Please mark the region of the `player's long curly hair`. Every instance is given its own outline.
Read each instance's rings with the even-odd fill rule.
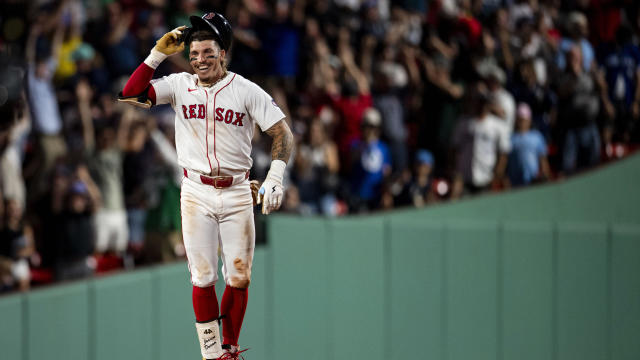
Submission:
[[[186,43],[186,47],[189,48],[191,43],[194,41],[213,40],[219,52],[221,51],[221,46],[217,41],[213,32],[205,30],[199,30],[192,33],[188,38]],[[226,72],[227,68],[227,59],[229,51],[227,50],[226,55],[221,64],[222,67]]]

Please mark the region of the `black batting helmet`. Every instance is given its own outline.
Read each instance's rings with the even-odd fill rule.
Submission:
[[[213,12],[205,13],[202,17],[192,16],[189,18],[192,25],[192,32],[202,30],[211,31],[214,35],[215,39],[223,50],[228,51],[231,45],[232,37],[232,30],[230,24],[227,19],[222,16],[221,14]]]

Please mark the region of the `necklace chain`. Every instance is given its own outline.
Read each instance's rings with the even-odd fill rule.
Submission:
[[[226,69],[225,69],[220,77],[215,81],[212,84],[208,85],[201,85],[204,87],[212,87],[214,86],[224,78],[227,76],[227,72]]]

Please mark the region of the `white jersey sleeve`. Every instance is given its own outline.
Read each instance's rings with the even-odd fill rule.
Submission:
[[[255,121],[263,132],[267,130],[279,121],[285,118],[285,115],[270,95],[265,91],[253,82],[247,81],[245,90],[248,92],[245,98],[245,105],[249,114]]]
[[[179,74],[172,74],[165,77],[154,79],[150,82],[154,89],[156,96],[156,105],[169,104],[173,107],[175,106],[175,93],[176,81]]]

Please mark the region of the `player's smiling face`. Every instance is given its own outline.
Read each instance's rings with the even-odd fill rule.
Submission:
[[[213,40],[204,40],[200,41],[195,41],[191,42],[189,56],[190,63],[194,71],[197,75],[201,84],[206,86],[212,84],[220,78],[223,74],[223,70],[222,65],[226,52],[220,49],[217,43]]]

